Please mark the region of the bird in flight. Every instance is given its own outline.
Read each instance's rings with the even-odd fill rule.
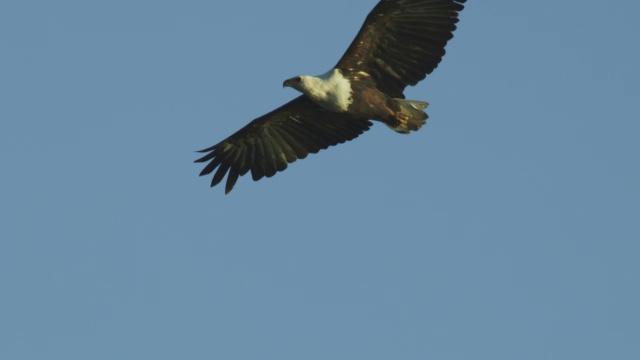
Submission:
[[[404,99],[403,91],[407,85],[415,85],[435,69],[444,55],[447,42],[452,38],[464,0],[380,0],[369,14],[357,35],[342,57],[332,69],[319,76],[296,76],[284,81],[283,87],[291,87],[303,94],[284,105],[254,120],[227,138],[215,145],[200,151],[207,154],[194,162],[208,162],[199,175],[207,175],[216,170],[211,183],[212,187],[220,183],[227,173],[225,193],[230,193],[239,177],[250,171],[254,182],[286,169],[288,164],[333,145],[352,140],[370,128],[372,120],[381,122],[399,133],[406,134],[420,129],[429,116],[423,110],[428,106],[427,102]]]

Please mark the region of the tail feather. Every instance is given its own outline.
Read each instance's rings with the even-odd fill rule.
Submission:
[[[397,99],[393,99],[397,108],[396,123],[388,126],[397,132],[407,134],[411,131],[418,131],[426,122],[428,115],[423,110],[427,108],[429,104],[426,102],[413,100]]]

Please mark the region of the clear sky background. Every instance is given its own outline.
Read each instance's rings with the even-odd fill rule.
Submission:
[[[337,359],[640,359],[640,70],[640,4],[636,1],[469,1],[443,63],[424,82],[406,92],[408,98],[430,101],[428,126],[406,137],[379,124],[355,141],[312,155],[272,178],[255,182],[243,176],[229,196],[199,176],[196,150],[215,144],[254,118],[297,96],[296,91],[281,88],[282,80],[298,74],[321,74],[333,66],[351,41],[376,0],[170,1],[2,1],[0,8],[0,359],[239,359],[316,360]]]

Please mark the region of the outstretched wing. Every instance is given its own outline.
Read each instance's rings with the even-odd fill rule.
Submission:
[[[381,0],[369,14],[358,34],[336,66],[344,72],[352,69],[356,71],[365,71],[378,80],[378,87],[390,96],[403,98],[402,92],[407,85],[415,85],[435,69],[445,54],[445,46],[452,37],[458,21],[458,14],[464,7],[465,0]]]
[[[211,183],[212,188],[220,182],[228,172],[225,193],[230,193],[239,177],[250,171],[255,182],[263,177],[270,177],[286,169],[288,164],[305,157],[310,153],[316,153],[320,150],[354,139],[368,129],[373,124],[368,120],[326,110],[302,95],[277,109],[254,120],[244,127],[218,144],[200,151],[209,153],[194,162],[209,162],[199,175],[207,175],[216,170]]]

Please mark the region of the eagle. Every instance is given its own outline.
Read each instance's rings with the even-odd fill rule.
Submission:
[[[215,145],[200,151],[207,154],[194,161],[198,163],[208,162],[199,176],[211,174],[215,170],[210,187],[220,183],[228,173],[224,194],[231,191],[239,178],[250,171],[254,182],[287,169],[288,164],[324,149],[356,138],[372,126],[371,120],[382,122],[395,131],[404,134],[419,130],[425,123],[428,116],[424,111],[428,106],[428,102],[405,99],[403,92],[408,85],[414,86],[437,67],[445,53],[445,46],[452,37],[458,21],[458,13],[463,10],[466,0],[380,0],[367,17],[355,38],[335,66],[320,76],[296,76],[283,81],[283,87],[290,87],[303,94],[284,105],[255,119],[233,134]]]

